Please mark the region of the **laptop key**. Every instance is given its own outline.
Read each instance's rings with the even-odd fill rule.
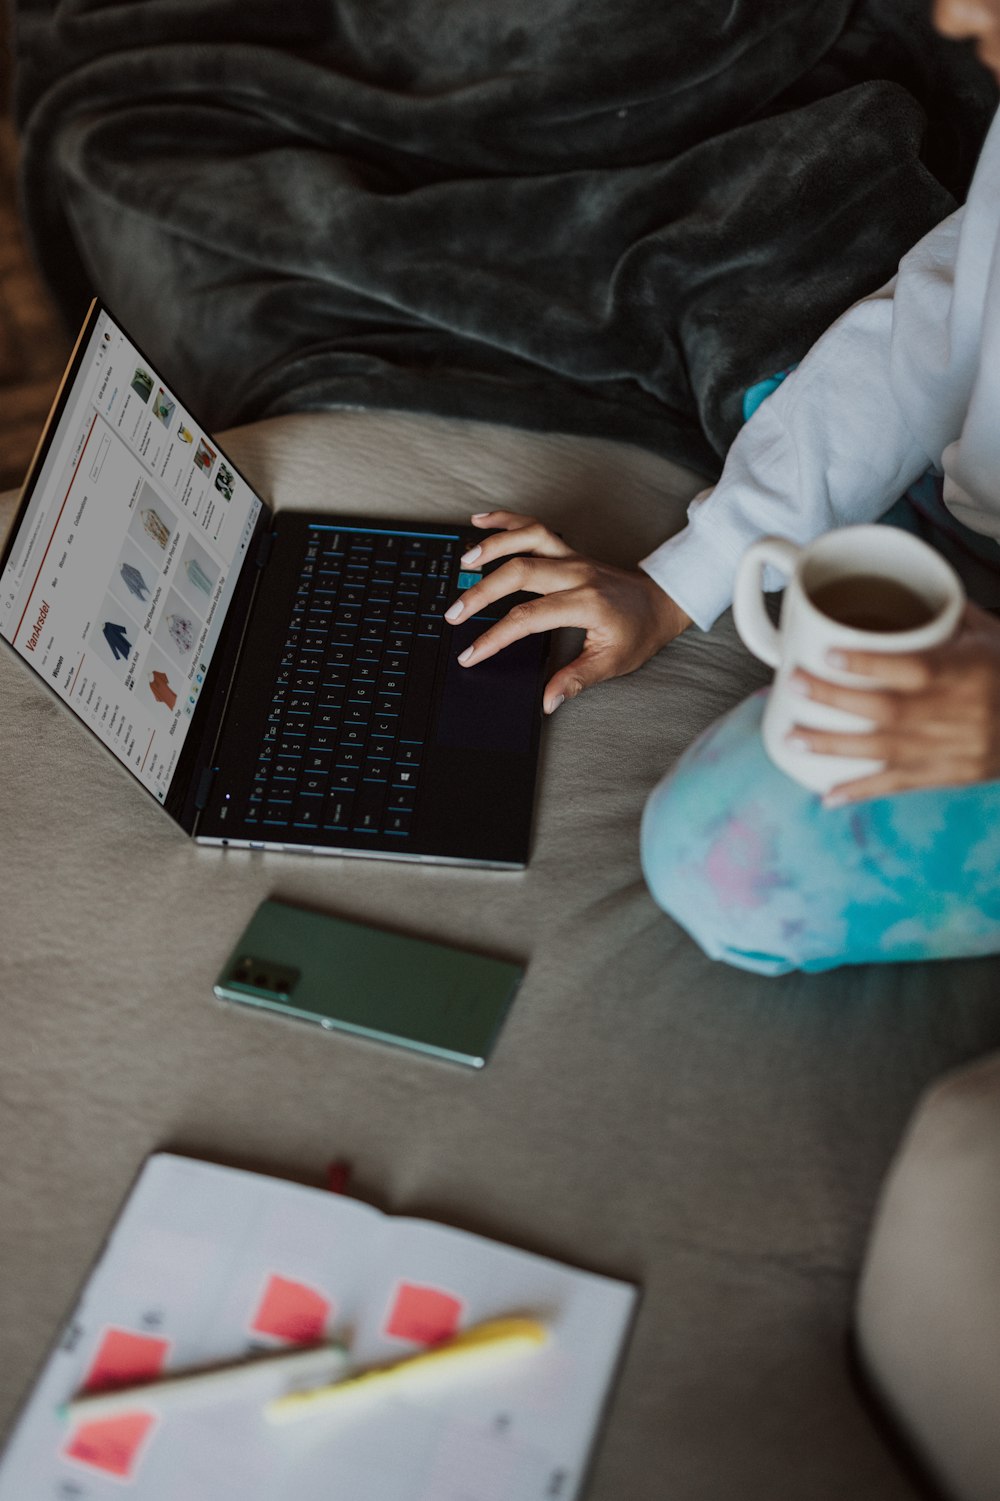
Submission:
[[[323,821],[323,827],[341,830],[350,829],[353,810],[353,797],[349,794],[337,793],[328,799],[325,809]]]
[[[359,785],[355,798],[353,822],[353,829],[362,832],[376,832],[380,827],[385,800],[386,789],[384,784],[362,781]]]
[[[391,760],[395,743],[394,736],[386,734],[373,734],[368,743],[368,753],[372,756]]]
[[[335,730],[314,727],[307,739],[305,744],[291,747],[305,754],[307,748],[314,753],[331,752],[336,750],[339,738]]]
[[[322,800],[301,798],[295,803],[291,820],[294,826],[319,827],[322,821],[322,815],[323,807]]]
[[[400,722],[400,733],[403,738],[423,740],[429,717],[438,657],[438,650],[435,643],[418,638],[414,641],[406,695],[403,700],[402,716]]]

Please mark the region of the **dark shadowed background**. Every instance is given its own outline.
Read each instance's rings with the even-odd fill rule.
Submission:
[[[20,485],[68,353],[69,341],[28,256],[17,209],[15,182],[16,142],[9,115],[9,74],[8,21],[6,7],[0,3],[0,491]]]

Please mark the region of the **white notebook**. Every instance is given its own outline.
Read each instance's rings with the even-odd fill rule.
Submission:
[[[167,1154],[149,1158],[67,1327],[22,1413],[0,1462],[0,1501],[93,1501],[130,1496],[147,1501],[333,1501],[570,1501],[579,1494],[592,1444],[634,1310],[636,1288],[438,1224],[387,1215],[348,1197]],[[543,1319],[551,1334],[544,1347],[474,1377],[390,1394],[347,1419],[322,1413],[279,1427],[264,1421],[263,1401],[284,1389],[279,1364],[268,1367],[261,1386],[229,1393],[221,1384],[210,1402],[157,1404],[154,1391],[116,1415],[70,1421],[60,1410],[78,1391],[347,1334],[352,1366],[363,1367],[411,1355],[470,1326],[515,1313]]]

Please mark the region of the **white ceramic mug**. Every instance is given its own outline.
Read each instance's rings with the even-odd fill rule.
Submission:
[[[870,721],[795,693],[789,679],[799,666],[834,683],[877,688],[877,680],[832,668],[826,658],[831,649],[902,653],[925,650],[943,643],[955,632],[966,600],[960,579],[944,558],[912,534],[884,525],[860,525],[834,530],[802,548],[781,537],[766,537],[751,545],[740,561],[734,596],[734,621],[743,640],[752,652],[777,670],[763,720],[763,744],[773,762],[802,785],[818,792],[878,771],[883,763],[867,758],[823,755],[789,744],[787,736],[794,725],[858,733],[872,728]],[[814,602],[815,592],[837,580],[862,577],[889,580],[921,597],[930,618],[913,628],[871,630],[848,624],[823,612]],[[789,578],[781,606],[780,629],[773,625],[765,609],[762,588],[763,569],[769,565]]]

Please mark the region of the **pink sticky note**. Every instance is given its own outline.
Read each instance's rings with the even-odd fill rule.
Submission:
[[[331,1302],[316,1290],[302,1283],[273,1274],[269,1278],[251,1325],[253,1331],[277,1337],[298,1344],[307,1344],[323,1339],[332,1308]]]
[[[120,1328],[109,1328],[104,1335],[84,1383],[86,1391],[129,1384],[156,1377],[162,1369],[170,1349],[170,1341],[164,1338],[135,1333]]]
[[[131,1478],[139,1461],[141,1450],[156,1420],[153,1414],[139,1410],[102,1419],[85,1422],[75,1429],[64,1451],[65,1456],[123,1479]]]
[[[385,1334],[398,1338],[427,1345],[431,1345],[453,1336],[457,1333],[463,1309],[462,1301],[451,1294],[435,1288],[406,1282],[399,1282],[384,1329]]]

